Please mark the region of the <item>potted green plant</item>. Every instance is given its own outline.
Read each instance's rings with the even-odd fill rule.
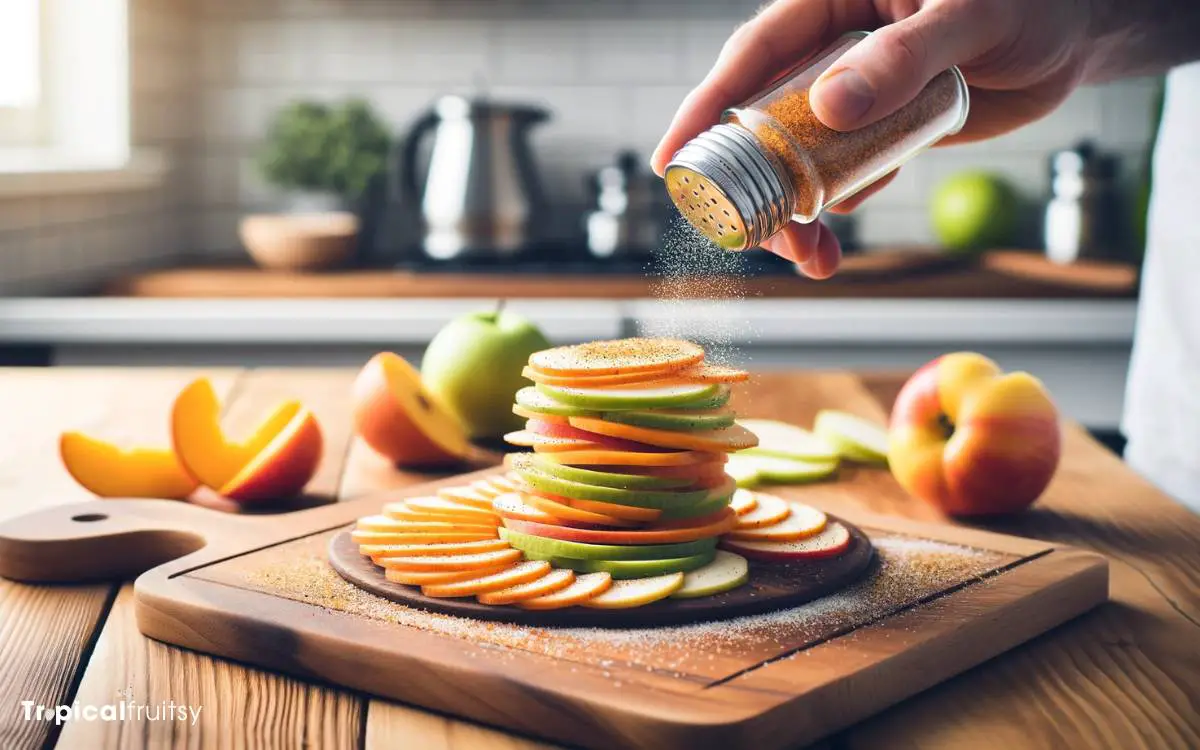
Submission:
[[[392,144],[391,133],[366,102],[354,98],[339,105],[300,100],[286,105],[273,118],[255,162],[265,181],[284,192],[287,210],[279,214],[246,216],[241,223],[240,234],[248,252],[262,266],[279,269],[313,269],[341,264],[353,251],[357,243],[360,223],[357,211],[372,184],[385,171]]]

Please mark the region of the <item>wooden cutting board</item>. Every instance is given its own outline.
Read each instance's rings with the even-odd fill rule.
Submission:
[[[830,508],[868,534],[876,550],[878,567],[857,585],[796,609],[709,624],[637,629],[557,628],[466,620],[405,607],[356,589],[333,572],[325,558],[327,543],[358,517],[377,512],[382,503],[488,475],[493,469],[389,494],[272,517],[233,515],[168,501],[101,501],[56,507],[0,525],[0,576],[27,581],[84,581],[129,576],[146,569],[135,585],[137,622],[144,634],[169,643],[319,681],[325,681],[536,736],[591,747],[787,747],[816,740],[1007,650],[1105,601],[1109,574],[1103,557],[1060,546],[967,529],[937,526],[855,512],[837,501],[838,484],[782,489],[779,494]]]

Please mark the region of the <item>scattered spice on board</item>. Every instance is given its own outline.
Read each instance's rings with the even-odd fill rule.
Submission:
[[[494,655],[511,648],[557,658],[570,663],[608,669],[614,666],[675,674],[685,674],[717,680],[766,659],[778,657],[866,623],[955,586],[985,576],[1016,559],[1005,554],[898,535],[872,536],[880,563],[873,574],[847,589],[798,607],[758,615],[658,628],[542,628],[476,620],[429,612],[401,605],[368,593],[341,578],[326,562],[324,535],[267,549],[239,559],[237,567],[220,574],[221,564],[190,574],[197,577],[237,584],[295,601],[458,638],[488,649]]]

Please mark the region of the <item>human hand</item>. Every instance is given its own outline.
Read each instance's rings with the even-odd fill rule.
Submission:
[[[777,75],[847,31],[879,29],[842,56],[813,86],[811,100],[814,112],[826,126],[841,131],[854,130],[884,118],[912,100],[933,77],[952,66],[959,66],[970,87],[970,112],[965,128],[937,145],[980,140],[1006,133],[1052,112],[1082,80],[1088,56],[1088,32],[1093,11],[1088,0],[776,0],[730,36],[710,73],[684,100],[651,159],[654,171],[661,176],[674,153],[692,138],[719,121],[722,111],[753,96]],[[835,235],[818,221],[806,225],[793,222],[762,246],[796,263],[800,271],[813,278],[827,278],[836,271],[842,254]],[[891,181],[894,173],[829,210],[838,213],[849,212]]]

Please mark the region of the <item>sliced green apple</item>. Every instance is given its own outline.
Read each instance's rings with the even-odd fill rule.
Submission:
[[[600,471],[562,464],[535,455],[530,462],[532,467],[547,474],[567,480],[593,485],[598,485],[622,489],[675,489],[689,486],[694,484],[693,480],[685,478],[660,477]]]
[[[601,410],[639,410],[667,408],[713,409],[724,406],[730,400],[729,386],[714,384],[679,385],[648,388],[577,388],[557,387],[538,384],[537,390],[555,401],[584,409]]]
[[[759,442],[757,446],[744,452],[748,454],[816,462],[838,461],[839,451],[830,442],[807,430],[782,421],[759,419],[738,419],[738,423],[758,436]]]
[[[674,598],[692,598],[715,595],[739,587],[749,580],[749,565],[745,557],[722,550],[717,552],[710,563],[686,573],[683,586],[670,596]]]
[[[677,558],[626,560],[596,560],[546,556],[539,553],[524,552],[527,558],[551,562],[555,567],[569,569],[579,573],[608,572],[613,579],[622,580],[646,578],[671,573],[692,571],[708,565],[715,558],[715,549],[693,555]]]
[[[522,388],[516,393],[515,402],[519,405],[531,411],[554,416],[600,416],[599,412],[578,407],[561,402],[531,386]]]
[[[759,473],[757,464],[750,455],[746,455],[746,450],[729,455],[725,468],[726,474],[735,480],[737,486],[743,488],[752,488],[758,485],[761,479]]]
[[[573,481],[549,474],[539,470],[523,456],[518,456],[512,463],[517,474],[535,490],[567,498],[599,501],[631,506],[662,509],[696,505],[710,498],[710,490],[675,490],[624,489]]]
[[[498,534],[513,547],[526,553],[582,560],[634,560],[679,558],[710,552],[716,547],[717,538],[709,538],[683,543],[639,545],[618,545],[585,543],[554,539],[530,535],[502,527]]]
[[[758,455],[739,455],[731,456],[726,468],[727,473],[733,474],[729,466],[736,464],[739,471],[753,471],[756,481],[790,484],[806,483],[824,479],[836,473],[839,465],[837,461],[805,461]]]
[[[679,520],[704,516],[718,511],[729,504],[737,487],[732,479],[728,479],[724,484],[710,491],[709,496],[702,501],[692,505],[680,505],[664,508],[659,518],[660,521]]]
[[[601,413],[600,418],[607,421],[642,427],[682,431],[700,431],[725,428],[733,425],[735,420],[735,411],[726,408],[707,410],[667,410],[645,411],[612,411]]]
[[[843,457],[856,461],[868,463],[887,463],[888,435],[884,427],[855,415],[835,410],[823,410],[817,413],[814,425],[814,432],[834,446]]]

